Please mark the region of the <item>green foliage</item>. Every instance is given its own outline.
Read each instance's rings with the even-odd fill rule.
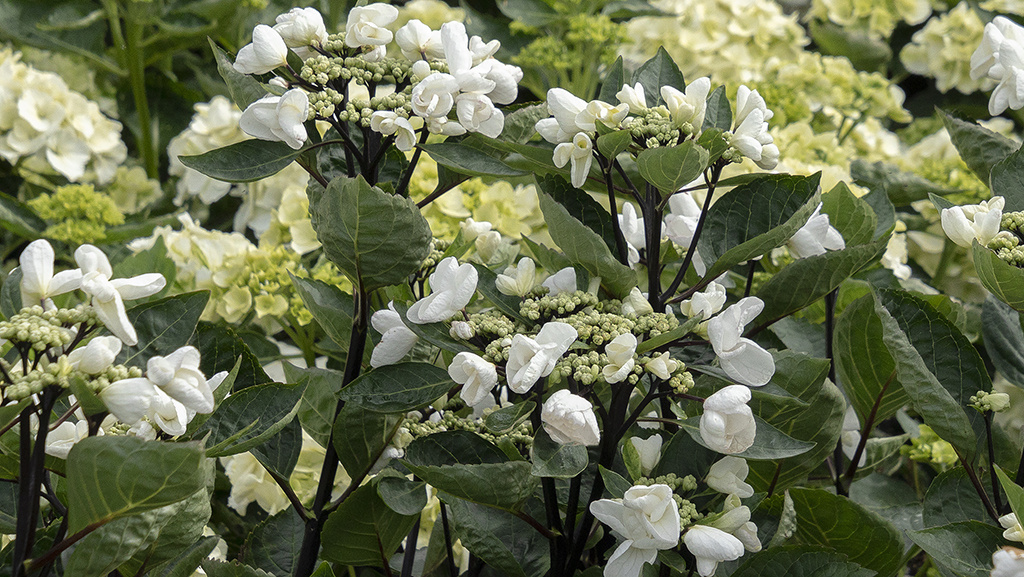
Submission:
[[[294,161],[304,151],[294,149],[284,142],[268,142],[257,140],[246,140],[198,155],[180,156],[179,160],[187,167],[213,178],[228,182],[253,182],[276,174]]]
[[[322,555],[327,560],[348,565],[384,566],[391,554],[395,551],[418,517],[414,515],[400,515],[387,506],[371,483],[357,489],[327,518],[322,535],[323,550]]]
[[[647,182],[653,185],[664,195],[670,195],[681,189],[702,174],[707,167],[710,159],[709,152],[692,140],[688,140],[676,146],[660,147],[643,150],[637,157],[637,165],[641,175]]]

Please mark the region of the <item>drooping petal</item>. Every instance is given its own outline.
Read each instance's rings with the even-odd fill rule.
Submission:
[[[146,273],[135,277],[120,279],[111,279],[111,283],[124,300],[133,300],[150,296],[157,293],[166,286],[166,280],[161,273]]]

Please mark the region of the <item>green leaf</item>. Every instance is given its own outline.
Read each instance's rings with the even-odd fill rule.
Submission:
[[[484,425],[491,432],[498,435],[507,433],[511,431],[520,424],[530,417],[536,407],[536,403],[532,401],[523,401],[494,411],[484,417]]]
[[[405,458],[408,462],[418,466],[441,465],[472,465],[488,463],[501,463],[509,460],[497,446],[474,433],[456,430],[436,433],[416,440],[408,447]]]
[[[660,93],[661,86],[671,86],[682,91],[685,85],[684,78],[678,67],[664,48],[659,46],[658,52],[635,71],[631,81],[631,86],[637,83],[641,84],[644,90],[646,102],[651,106],[665,104]],[[621,89],[621,84],[617,90]]]
[[[526,26],[543,27],[562,18],[562,16],[542,0],[498,0],[496,3],[499,10],[510,19],[519,21]]]
[[[759,288],[757,295],[766,305],[756,321],[758,325],[769,324],[781,318],[807,307],[839,287],[845,280],[876,261],[885,251],[888,240],[884,238],[872,243],[852,247],[796,260],[783,268]]]
[[[535,132],[535,125],[537,121],[550,116],[546,103],[536,103],[523,106],[505,115],[504,128],[499,138],[503,140],[523,144],[529,141]]]
[[[602,155],[609,159],[615,159],[619,154],[627,149],[633,142],[631,133],[627,130],[617,130],[598,137],[596,143],[597,148]]]
[[[295,417],[303,390],[303,386],[274,383],[269,383],[246,388],[236,392],[224,400],[218,409],[200,429],[199,436],[209,430],[207,457],[227,456],[247,451],[269,439],[280,431]]]
[[[623,498],[624,493],[631,488],[632,483],[617,473],[600,465],[599,466],[599,472],[605,485],[605,490],[614,498]]]
[[[383,366],[362,375],[340,391],[340,398],[370,411],[384,413],[394,413],[405,412],[422,407],[437,399],[455,386],[447,371],[431,364],[419,362],[407,362]]]
[[[983,286],[995,296],[1017,311],[1024,311],[1024,270],[1008,263],[999,258],[995,252],[981,245],[975,241],[972,246],[973,258],[977,274]]]
[[[901,479],[877,473],[873,473],[861,479],[855,480],[850,487],[850,498],[865,508],[880,515],[901,531],[918,530],[923,529],[922,507],[916,491]]]
[[[28,239],[39,238],[47,227],[47,223],[37,216],[29,206],[15,198],[0,192],[0,225],[15,235]]]
[[[182,551],[155,574],[156,577],[191,577],[200,564],[216,547],[220,537],[213,535],[200,539]]]
[[[256,525],[249,534],[242,548],[240,559],[245,564],[265,571],[272,575],[291,575],[301,547],[305,523],[292,506]]]
[[[290,164],[305,151],[292,148],[284,142],[275,142],[253,139],[239,142],[198,155],[185,155],[177,157],[185,166],[217,180],[234,183],[251,182],[263,179],[279,172]]]
[[[1019,313],[995,297],[990,295],[985,301],[982,309],[981,326],[986,352],[1000,374],[1010,382],[1019,387],[1024,387],[1024,334]],[[4,421],[0,417],[0,427]]]
[[[868,243],[873,239],[877,225],[877,218],[873,209],[868,203],[853,194],[845,183],[840,182],[831,190],[822,196],[822,212],[828,215],[830,224],[841,233],[848,247]]]
[[[970,397],[980,390],[991,390],[991,381],[978,352],[956,326],[928,304],[906,292],[880,289],[875,292],[875,311],[881,321],[883,332],[883,341],[896,362],[896,368],[899,379],[914,406],[927,424],[941,437],[952,444],[968,462],[974,455],[977,442],[971,421],[979,420],[977,413],[969,416],[964,409]]]
[[[124,347],[117,358],[117,363],[135,366],[144,367],[149,358],[156,355],[165,356],[188,344],[209,298],[209,291],[198,291],[173,296],[135,306],[127,311],[127,317],[137,333],[138,341],[137,345]]]
[[[572,478],[584,471],[589,463],[589,456],[585,446],[578,444],[560,444],[554,441],[543,427],[535,435],[533,444],[530,450],[530,458],[533,464],[531,472],[535,477],[549,477],[567,479]]]
[[[519,559],[526,561],[525,552],[547,549],[548,543],[534,538],[538,533],[523,521],[506,512],[458,500],[452,500],[448,505],[451,510],[454,538],[458,538],[465,547],[489,566],[505,575],[516,577],[526,577],[527,573],[520,564]],[[546,555],[541,555],[546,560],[550,558]],[[545,574],[541,572],[532,574]]]
[[[329,441],[332,428],[334,424],[339,395],[343,381],[343,374],[337,370],[314,368],[299,369],[290,363],[283,363],[286,379],[303,387],[303,393],[299,405],[297,416],[304,430],[322,446],[326,446]]]
[[[736,455],[751,461],[764,460],[772,461],[800,455],[814,448],[814,444],[795,439],[782,432],[759,417],[755,416],[756,428],[756,433],[753,445],[746,450]],[[708,448],[699,431],[700,417],[692,417],[678,423],[691,437],[695,441],[703,447]]]
[[[462,142],[453,143],[445,142],[432,144],[423,144],[417,145],[423,150],[436,162],[458,173],[470,176],[499,176],[504,177],[527,176],[528,172],[510,166],[480,149],[468,145]]]
[[[323,245],[325,253],[354,283],[358,283],[367,291],[403,282],[418,269],[428,254],[431,230],[412,199],[390,195],[370,185],[360,176],[355,179],[339,177],[331,181],[323,195],[311,210],[313,226]]]
[[[23,308],[21,300],[20,284],[23,276],[20,267],[12,270],[6,277],[0,290],[0,311],[7,320],[17,313]]]
[[[896,206],[906,206],[913,202],[929,198],[929,194],[943,195],[951,193],[957,190],[942,186],[913,173],[903,171],[898,166],[879,161],[872,164],[862,160],[854,160],[851,165],[851,176],[856,184],[872,189],[883,189],[892,203]]]
[[[190,343],[201,351],[200,369],[209,377],[223,370],[232,371],[235,365],[239,363],[238,373],[233,383],[233,388],[240,389],[255,385],[268,383],[273,381],[264,371],[261,361],[245,343],[232,327],[223,325],[200,321]]]
[[[964,521],[908,533],[909,537],[926,552],[941,566],[961,577],[987,577],[991,574],[992,553],[1003,546],[1002,529],[977,521]]]
[[[990,181],[990,176],[995,166],[1019,148],[1018,144],[975,123],[958,119],[940,109],[938,112],[950,136],[952,142],[969,168],[987,185]]]
[[[625,76],[623,63],[623,59],[620,55],[611,66],[607,68],[606,73],[601,82],[601,87],[597,99],[609,103],[618,101],[616,95],[622,88],[625,83]]]
[[[924,499],[922,512],[924,526],[929,527],[964,521],[979,521],[985,523],[992,522],[971,480],[963,467],[956,467],[941,473],[931,482]],[[983,484],[991,500],[990,484]]]
[[[770,575],[792,577],[873,577],[876,573],[851,562],[844,556],[824,548],[803,545],[805,546],[792,546],[772,547],[750,556],[743,565],[733,573],[731,577],[760,577]]]
[[[714,278],[736,265],[762,255],[783,244],[804,225],[821,200],[817,191],[820,173],[809,177],[782,175],[762,176],[735,188],[712,205],[707,215],[703,234],[698,242],[698,250],[704,261],[709,264],[708,278]]]
[[[228,88],[231,99],[240,110],[244,110],[252,103],[268,94],[261,83],[252,76],[238,72],[234,68],[233,63],[227,53],[223,50],[211,38],[208,39],[216,61],[218,71]]]
[[[329,515],[323,528],[321,556],[326,560],[347,565],[365,565],[381,567],[398,547],[417,519],[419,515],[401,515],[390,509],[380,497],[371,483],[357,489],[333,512]]]
[[[873,36],[866,31],[856,28],[837,25],[831,22],[814,19],[809,24],[810,34],[823,54],[844,56],[848,58],[857,69],[865,71],[876,71],[886,64],[893,56],[891,48],[883,39]]]
[[[575,188],[559,176],[550,176],[537,179],[542,191],[548,194],[558,203],[573,217],[581,222],[601,237],[610,251],[616,251],[616,244],[612,218],[615,218],[585,191]]]
[[[848,557],[850,561],[884,575],[893,575],[902,564],[903,550],[903,540],[901,535],[893,526],[878,515],[867,510],[846,498],[834,495],[822,489],[802,488],[791,488],[789,493],[793,500],[797,516],[797,535],[804,543],[822,545]]]
[[[426,484],[421,481],[412,481],[403,477],[393,476],[386,476],[381,478],[377,485],[378,494],[388,507],[401,515],[417,515],[427,506],[427,497]]]
[[[236,561],[227,562],[208,558],[201,561],[201,565],[203,569],[208,577],[275,577],[270,574],[260,569],[254,568]]]
[[[116,519],[89,533],[73,551],[68,559],[65,570],[68,574],[85,577],[104,577],[132,558],[138,552],[148,547],[156,540],[163,525],[167,523],[173,514],[172,506],[165,506],[157,509]]]
[[[14,534],[16,531],[16,514],[18,502],[18,488],[16,482],[5,482],[0,484],[0,529],[7,534]],[[17,461],[15,461],[15,469],[17,469]]]
[[[882,339],[882,324],[874,309],[874,299],[866,295],[847,306],[836,322],[834,338],[834,350],[837,374],[861,423],[865,423],[877,401],[878,405],[874,421],[878,423],[894,415],[898,409],[909,403],[909,397],[896,378],[896,363]]]
[[[406,327],[423,340],[443,350],[456,354],[460,352],[472,352],[476,349],[466,345],[463,341],[453,338],[450,334],[450,326],[444,322],[440,322],[420,324],[410,322],[407,318],[407,311],[409,307],[405,303],[394,302],[394,308],[399,314]]]
[[[687,140],[676,146],[651,148],[643,150],[637,157],[637,166],[642,177],[665,195],[671,195],[685,186],[702,174],[709,161],[709,152],[692,140]]]
[[[417,465],[405,460],[405,464],[410,471],[429,484],[456,497],[484,505],[509,510],[517,510],[524,501],[532,495],[536,484],[536,478],[531,475],[531,464],[525,461],[463,465]]]
[[[1019,149],[992,167],[990,184],[993,196],[1003,196],[1005,200],[1004,212],[1014,212],[1024,210],[1024,153]]]
[[[291,420],[277,433],[271,436],[265,441],[249,450],[263,467],[269,471],[276,474],[285,479],[289,478],[297,465],[303,442],[302,426],[295,420]]]
[[[877,221],[874,238],[880,238],[882,235],[889,236],[895,224],[896,218],[895,208],[884,189],[877,188],[860,198],[870,205],[876,215]]]
[[[1010,478],[1000,467],[996,466],[994,468],[996,475],[1005,494],[1013,512],[1019,519],[1024,518],[1024,489],[1015,483]]]
[[[93,524],[102,524],[118,518],[162,507],[182,500],[199,490],[206,484],[203,472],[204,452],[199,443],[177,443],[146,441],[133,437],[104,436],[84,438],[71,449],[67,461],[67,477],[69,533],[73,534]]]
[[[369,471],[380,458],[384,451],[395,435],[401,423],[401,415],[388,415],[366,411],[355,405],[345,405],[334,422],[334,446],[339,459],[347,472],[354,478],[365,471]]]
[[[212,391],[214,400],[214,413],[234,387],[234,383],[242,365],[242,360],[240,357],[235,365],[216,389]],[[191,438],[195,432],[199,430],[212,415],[199,413],[195,415],[187,425],[185,435],[187,438]]]
[[[601,277],[603,285],[617,298],[625,297],[636,284],[636,274],[630,269],[616,260],[612,255],[608,246],[602,238],[570,214],[548,194],[541,190],[539,197],[541,210],[544,214],[549,233],[554,241],[574,264],[578,264],[592,275]]]
[[[337,287],[316,279],[301,278],[290,275],[294,286],[303,303],[320,326],[342,351],[347,351],[352,330],[352,316],[354,308],[353,296],[342,291]]]
[[[18,417],[22,410],[29,405],[33,401],[29,398],[26,398],[19,401],[0,407],[0,429],[5,427]]]
[[[692,332],[700,323],[703,319],[699,317],[693,317],[688,319],[682,324],[671,330],[646,339],[637,345],[636,353],[641,354],[658,348],[681,339]]]
[[[143,274],[156,272],[161,274],[166,282],[165,287],[152,296],[133,301],[137,304],[148,302],[164,297],[170,290],[175,281],[177,268],[175,263],[168,255],[163,237],[157,237],[153,246],[148,249],[128,256],[112,267],[114,278],[128,278]],[[132,239],[139,237],[133,235]]]
[[[718,86],[710,95],[707,100],[705,115],[702,131],[711,128],[716,128],[723,131],[729,131],[732,127],[732,115],[731,106],[724,86]]]

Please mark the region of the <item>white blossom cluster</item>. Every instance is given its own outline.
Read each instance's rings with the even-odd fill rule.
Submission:
[[[976,80],[986,78],[996,83],[989,102],[989,112],[994,116],[1002,113],[1008,108],[1016,111],[1024,106],[1024,28],[1005,17],[998,17],[985,26],[982,41],[971,57],[971,78]]]
[[[104,115],[97,104],[69,88],[61,77],[53,73],[39,71],[21,62],[19,53],[0,49],[0,157],[11,163],[39,173],[60,175],[72,182],[93,182],[104,185],[113,179],[118,168],[126,159],[127,149],[121,138],[121,124]]]

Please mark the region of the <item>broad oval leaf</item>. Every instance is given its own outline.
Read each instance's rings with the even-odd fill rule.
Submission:
[[[641,84],[644,90],[646,102],[651,106],[656,106],[664,103],[660,93],[661,86],[671,86],[679,90],[683,90],[685,83],[683,75],[673,59],[663,47],[659,47],[657,53],[650,59],[642,64],[635,72],[632,78],[632,85],[637,83]]]
[[[322,556],[327,560],[348,565],[383,566],[398,547],[417,519],[419,515],[401,515],[388,507],[372,484],[366,484],[353,491],[341,505],[328,516],[322,532]]]
[[[619,154],[627,149],[632,143],[632,134],[627,130],[618,130],[602,135],[597,138],[596,145],[600,153],[608,159],[615,159]]]
[[[845,183],[841,182],[821,197],[822,203],[822,212],[828,215],[830,224],[840,232],[848,247],[868,243],[874,238],[878,220],[870,204],[854,195]]]
[[[417,515],[427,506],[427,496],[426,483],[419,481],[414,481],[398,476],[384,476],[377,484],[377,492],[386,505],[394,511],[403,515]]]
[[[494,411],[484,417],[484,425],[491,432],[497,434],[502,434],[507,433],[523,422],[528,419],[536,407],[536,403],[532,401],[523,401]]]
[[[406,460],[404,463],[410,471],[432,486],[456,497],[480,504],[507,510],[517,510],[534,492],[536,480],[531,474],[531,463],[524,461],[513,461],[467,465],[416,465]]]
[[[446,371],[429,363],[415,362],[406,362],[380,367],[372,370],[356,379],[340,392],[340,398],[370,411],[382,413],[392,413],[405,412],[422,407],[439,398],[455,385]]]
[[[353,296],[342,291],[337,287],[316,279],[301,278],[290,275],[293,284],[303,303],[317,322],[327,334],[343,351],[347,351],[352,329],[352,316],[354,308]]]
[[[311,210],[312,223],[327,255],[354,283],[359,284],[367,291],[403,282],[418,269],[428,254],[431,235],[430,228],[412,199],[390,195],[370,185],[359,175],[354,179],[340,177],[333,179]]]
[[[702,174],[709,162],[709,152],[692,140],[687,140],[676,146],[651,148],[643,151],[637,157],[637,167],[642,177],[665,195],[671,195],[685,186]]]
[[[117,518],[147,511],[175,503],[193,494],[205,486],[204,451],[200,443],[175,443],[143,440],[135,437],[119,436],[87,437],[73,446],[67,458],[67,477],[69,532],[73,534],[92,524],[102,524]]]
[[[1019,313],[994,296],[989,296],[983,305],[981,326],[985,349],[999,373],[1010,382],[1019,387],[1024,387],[1024,334]],[[0,427],[4,421],[0,416]]]
[[[533,464],[531,472],[535,477],[549,477],[567,479],[572,478],[584,471],[589,463],[589,455],[585,446],[578,444],[561,444],[554,441],[542,427],[535,435],[533,444],[530,450],[530,458]]]
[[[875,406],[875,423],[880,422],[894,415],[897,410],[909,402],[907,394],[897,380],[896,364],[882,340],[882,324],[875,311],[873,298],[869,295],[856,300],[845,308],[836,322],[834,337],[834,350],[837,374],[861,423],[865,422]]]
[[[445,142],[441,143],[417,145],[423,150],[436,162],[458,173],[473,176],[499,176],[504,177],[527,176],[528,172],[510,166],[481,150],[460,142],[456,143]]]
[[[185,166],[217,180],[236,183],[256,181],[274,175],[286,167],[302,154],[303,150],[296,150],[283,142],[272,142],[253,139],[239,142],[198,155],[185,155],[177,157]]]
[[[756,433],[753,445],[746,450],[736,456],[755,461],[762,460],[772,461],[800,455],[814,448],[816,444],[796,439],[782,432],[759,417],[753,416],[756,423]],[[704,447],[708,448],[701,435],[699,428],[700,417],[693,417],[677,423],[684,428],[694,441]]]
[[[943,111],[939,110],[939,114],[950,136],[951,141],[959,152],[961,157],[971,170],[984,182],[988,185],[994,166],[1018,149],[1019,145],[1008,139],[973,122],[968,122],[954,117]]]
[[[984,287],[1001,300],[1018,311],[1024,311],[1024,270],[1008,263],[999,258],[995,252],[974,241],[972,249],[976,272]]]
[[[333,443],[341,463],[352,478],[370,470],[381,457],[397,432],[402,420],[401,416],[371,412],[354,404],[347,404],[342,408],[334,422]]]
[[[158,355],[165,356],[188,344],[196,328],[210,295],[209,291],[197,291],[177,295],[137,305],[127,311],[127,317],[137,333],[138,341],[137,345],[124,347],[117,358],[117,362],[132,366],[145,367],[148,358]]]
[[[453,538],[457,537],[468,550],[502,575],[521,577],[546,575],[550,566],[550,556],[544,553],[550,545],[546,539],[520,519],[506,512],[460,500],[452,500],[448,505],[451,511],[451,519],[454,526]]]
[[[249,387],[236,392],[224,400],[215,412],[198,431],[201,436],[207,429],[210,433],[207,455],[211,457],[227,456],[247,451],[269,439],[280,431],[296,416],[304,386],[274,383]]]
[[[419,438],[409,445],[406,452],[405,459],[411,464],[424,466],[435,465],[472,465],[488,463],[501,463],[507,461],[507,457],[497,446],[474,433],[467,431],[446,431]]]
[[[992,167],[990,184],[993,196],[1002,196],[1005,200],[1004,212],[1012,212],[1024,210],[1024,152],[1018,149]]]
[[[752,555],[731,576],[736,577],[762,577],[767,576],[806,577],[871,577],[877,573],[849,561],[845,556],[825,548],[803,545],[805,546],[792,546],[772,547]]]
[[[963,521],[916,531],[908,532],[908,536],[940,565],[957,575],[968,577],[987,577],[991,574],[992,553],[1005,544],[1001,528],[977,521]]]

